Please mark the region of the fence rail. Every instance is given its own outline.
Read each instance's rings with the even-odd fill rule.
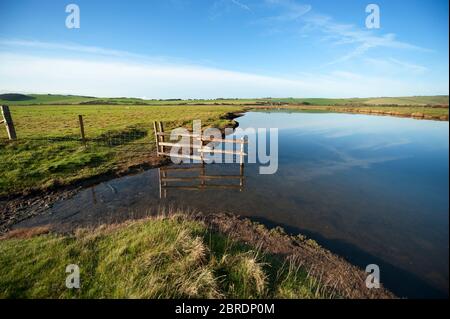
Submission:
[[[165,137],[171,136],[171,133],[164,132],[164,127],[162,122],[154,121],[154,130],[157,153],[158,156],[165,156],[189,159],[204,162],[204,153],[210,153],[212,152],[220,154],[226,154],[239,156],[239,162],[242,167],[244,164],[244,157],[248,155],[244,152],[244,146],[249,143],[244,137],[240,139],[223,139],[206,137],[201,134],[187,133],[189,134],[175,134],[179,137],[186,137],[193,140],[193,142],[189,144],[165,141]],[[225,143],[240,144],[240,151],[216,149],[210,146],[210,143]],[[189,154],[184,154],[174,153],[165,149],[168,147],[174,147],[189,148],[190,150]],[[195,150],[200,155],[193,155]]]

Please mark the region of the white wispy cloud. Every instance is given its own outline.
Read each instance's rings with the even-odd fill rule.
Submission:
[[[93,46],[87,46],[75,44],[67,43],[57,43],[47,42],[32,40],[20,40],[0,39],[0,46],[5,46],[35,48],[49,50],[60,50],[73,51],[83,53],[96,54],[112,56],[121,57],[145,57],[142,55],[134,54],[129,52],[111,49],[107,49],[99,47]]]
[[[367,169],[371,168],[372,166],[384,163],[407,159],[407,156],[379,156],[371,158],[356,158],[341,152],[339,160],[331,160],[323,159],[319,161],[304,163],[301,171],[297,179],[305,182],[316,179],[319,177],[324,176],[333,175],[339,172],[356,168]]]
[[[0,51],[6,52],[8,50],[17,48],[22,49],[26,49],[35,51],[40,50],[49,53],[56,53],[67,52],[78,53],[97,57],[102,56],[106,57],[127,59],[134,60],[145,60],[150,62],[152,61],[156,63],[163,63],[166,61],[171,61],[178,60],[187,63],[184,59],[164,56],[149,56],[144,54],[140,54],[127,51],[100,47],[96,46],[89,46],[66,42],[50,42],[34,40],[12,39],[4,39],[0,38]]]
[[[397,137],[396,139],[388,142],[384,141],[369,141],[364,144],[357,145],[351,149],[355,150],[362,150],[377,151],[395,147],[403,146],[411,144],[411,140],[410,140],[406,138],[399,138]]]
[[[246,11],[250,13],[253,13],[253,11],[250,7],[250,6],[245,3],[241,0],[215,0],[212,5],[210,9],[209,17],[212,21],[213,20],[219,17],[225,13],[229,12],[235,8]]]
[[[281,12],[276,15],[263,18],[262,21],[271,22],[285,22],[294,21],[298,19],[310,11],[311,11],[312,7],[307,4],[300,4],[292,0],[265,0],[266,5],[270,7],[278,7]]]
[[[230,0],[231,2],[242,9],[252,12],[252,11],[249,6],[240,1],[236,0]]]
[[[391,73],[402,73],[406,72],[410,74],[416,75],[420,75],[424,74],[430,70],[427,67],[422,65],[401,61],[394,58],[390,57],[385,59],[377,58],[365,58],[364,61],[372,67],[376,68],[378,72]]]
[[[426,95],[448,93],[448,82],[438,87],[430,83],[412,83],[395,79],[379,77],[342,71],[323,73],[292,75],[288,78],[226,70],[181,62],[177,60],[165,60],[161,62],[153,58],[134,54],[130,52],[112,50],[75,44],[54,43],[16,40],[0,50],[0,90],[4,92],[23,92],[77,94],[99,96],[128,96],[158,98],[206,98],[229,97],[263,97],[267,96],[280,97],[352,97],[389,96],[421,94]],[[50,56],[45,52],[30,50],[36,48],[53,49]]]
[[[266,22],[270,24],[269,34],[276,34],[288,30],[294,30],[302,36],[314,35],[316,39],[321,39],[321,42],[326,42],[332,47],[341,46],[345,46],[349,47],[349,52],[325,64],[327,66],[338,64],[347,61],[355,59],[364,55],[371,50],[377,48],[384,48],[430,52],[431,50],[403,41],[399,40],[395,33],[383,33],[359,27],[352,24],[347,24],[336,21],[330,16],[321,14],[314,11],[311,5],[298,2],[294,0],[264,0],[265,7],[270,8],[279,14],[255,20],[256,23]],[[291,28],[286,28],[286,23],[291,23]]]
[[[330,65],[350,60],[363,55],[370,50],[376,48],[385,48],[411,50],[430,52],[431,50],[406,42],[398,40],[396,34],[392,33],[378,34],[371,30],[367,29],[363,29],[350,24],[344,24],[336,22],[330,17],[323,15],[313,14],[304,17],[305,26],[303,27],[302,32],[306,32],[317,31],[322,33],[330,44],[335,46],[342,45],[353,45],[353,48],[346,54],[327,64]]]

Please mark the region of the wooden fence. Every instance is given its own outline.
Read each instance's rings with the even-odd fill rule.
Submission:
[[[3,120],[0,119],[0,124],[5,124],[9,140],[13,140],[17,139],[16,133],[14,125],[9,108],[7,105],[1,105],[1,109],[2,115]]]
[[[187,137],[191,140],[189,144],[183,144],[175,142],[169,142],[165,140],[166,137],[170,137],[172,134],[164,132],[164,127],[162,122],[158,122],[154,121],[154,128],[157,153],[158,156],[163,156],[183,158],[204,162],[204,154],[213,152],[215,154],[227,154],[235,156],[239,156],[239,162],[242,167],[244,164],[244,157],[248,155],[244,152],[244,148],[248,141],[244,137],[240,139],[222,139],[206,137],[201,134],[187,133],[189,134],[176,134],[180,137]],[[224,150],[211,147],[212,143],[224,143],[240,144],[240,151],[228,150]],[[190,153],[188,154],[171,153],[169,149],[167,149],[173,147],[185,147],[190,149]],[[199,155],[193,154],[195,153],[199,153]]]

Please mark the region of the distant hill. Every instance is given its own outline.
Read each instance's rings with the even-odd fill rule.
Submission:
[[[395,104],[400,105],[449,105],[449,96],[415,96],[413,97],[392,97],[378,98],[370,99],[364,103],[366,104],[375,105],[391,105]]]
[[[87,101],[96,100],[96,98],[94,97],[67,95],[42,94],[31,94],[27,95],[15,94],[2,94],[0,97],[0,103],[12,105],[28,105],[51,104],[76,104]],[[17,100],[3,98],[4,96],[8,97],[12,95],[19,95],[29,97],[26,99],[15,99]]]
[[[271,98],[249,99],[228,99],[224,98],[216,99],[192,99],[188,100],[172,99],[147,100],[138,98],[101,98],[85,96],[46,94],[32,94],[26,95],[14,93],[0,94],[0,103],[11,105],[68,105],[72,104],[77,105],[160,105],[190,105],[207,104],[211,105],[215,104],[228,105],[259,105],[282,104],[301,105],[324,106],[363,106],[367,105],[374,106],[433,106],[448,107],[449,103],[449,96],[423,96],[401,97],[350,98],[339,99],[319,98]]]
[[[12,93],[8,93],[6,94],[0,94],[0,100],[7,101],[27,101],[32,100],[35,98],[32,96],[22,94]]]

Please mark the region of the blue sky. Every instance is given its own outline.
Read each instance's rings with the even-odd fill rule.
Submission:
[[[132,96],[150,98],[283,97],[356,97],[448,94],[449,79],[448,52],[448,1],[404,0],[369,1],[351,0],[167,0],[127,1],[83,0],[66,1],[44,0],[0,0],[0,91],[7,92],[81,94],[100,96]],[[367,29],[365,8],[370,3],[376,3],[381,9],[381,29]],[[65,25],[66,16],[65,7],[72,2],[80,7],[80,29],[68,29]]]

